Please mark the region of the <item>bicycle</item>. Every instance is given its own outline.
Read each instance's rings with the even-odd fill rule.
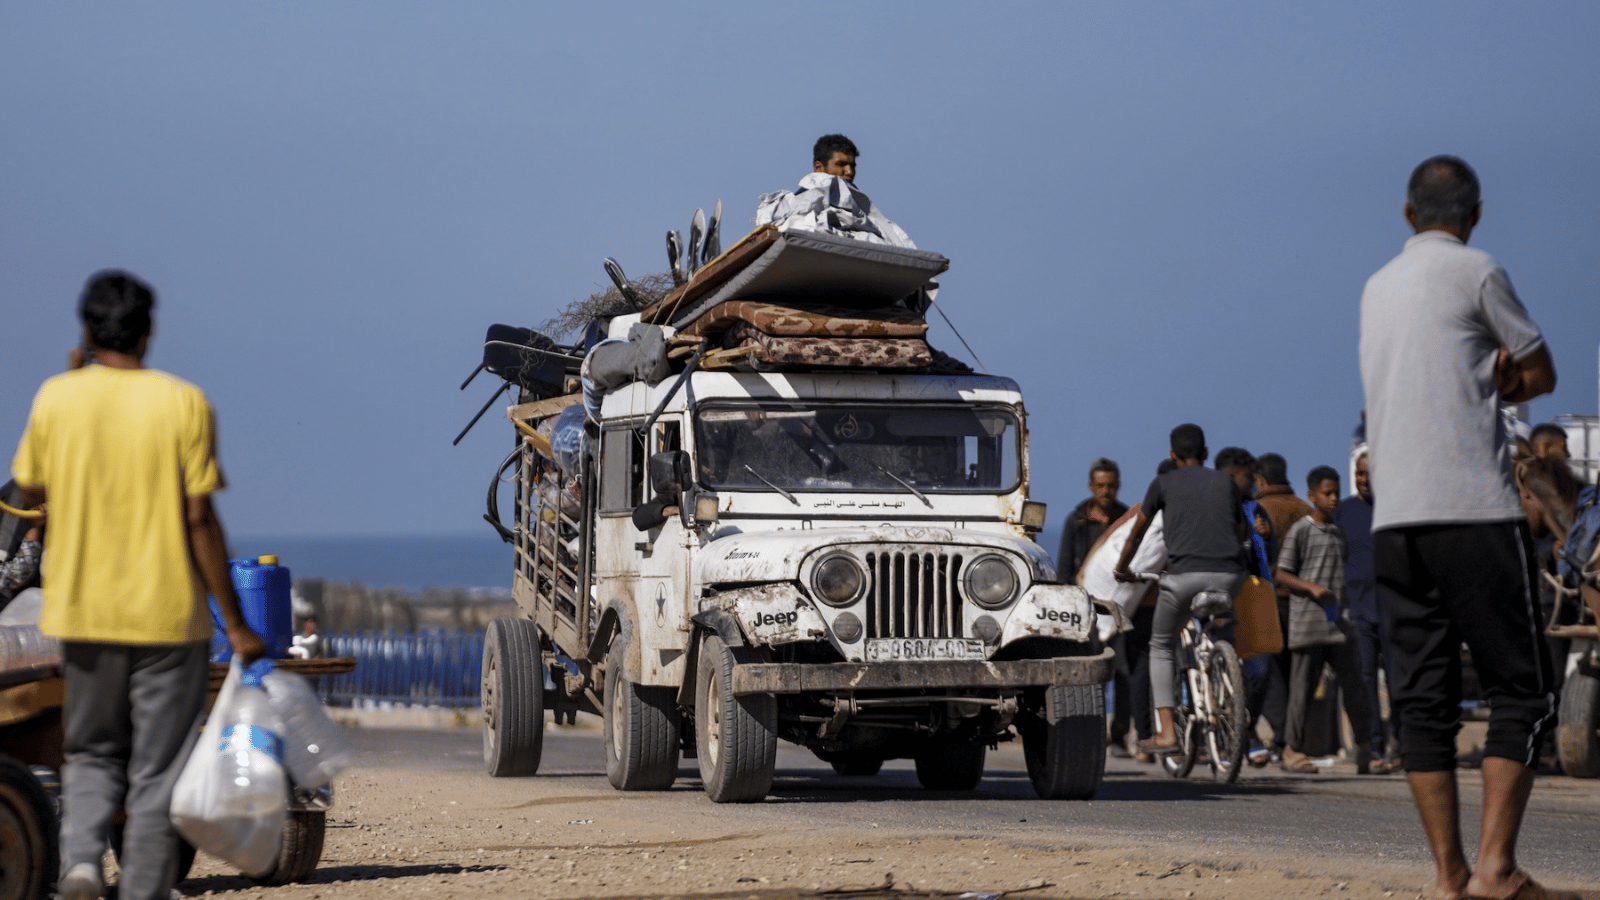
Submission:
[[[1177,699],[1173,717],[1179,750],[1160,756],[1162,768],[1174,778],[1186,778],[1200,759],[1202,748],[1212,777],[1230,784],[1238,779],[1248,746],[1249,720],[1241,665],[1234,647],[1221,633],[1231,626],[1232,598],[1225,591],[1204,591],[1194,595],[1190,620],[1179,634],[1173,657],[1178,670]],[[1137,573],[1139,580],[1157,581],[1159,576],[1153,573]]]

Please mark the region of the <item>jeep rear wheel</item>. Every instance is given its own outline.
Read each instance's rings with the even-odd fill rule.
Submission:
[[[676,701],[676,693],[672,688],[637,685],[626,673],[627,639],[619,635],[607,652],[603,712],[603,741],[608,781],[618,790],[629,791],[668,790],[676,777],[681,739],[681,721]]]

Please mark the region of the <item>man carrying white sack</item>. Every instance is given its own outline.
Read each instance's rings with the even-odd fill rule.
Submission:
[[[1136,504],[1114,522],[1090,549],[1078,575],[1078,584],[1096,599],[1107,600],[1121,607],[1131,628],[1120,636],[1115,634],[1116,625],[1111,616],[1100,614],[1097,622],[1101,639],[1108,642],[1117,636],[1119,664],[1128,668],[1128,707],[1130,724],[1137,740],[1149,740],[1154,732],[1150,700],[1148,647],[1153,625],[1155,585],[1140,582],[1120,583],[1114,577],[1115,566],[1130,535],[1142,505]],[[1134,572],[1163,572],[1167,563],[1163,513],[1158,511],[1150,520],[1147,530],[1130,564]],[[1140,762],[1153,762],[1150,753],[1134,750],[1131,757]],[[1170,471],[1174,464],[1169,459],[1162,461],[1158,474]],[[1120,755],[1113,746],[1112,755]]]

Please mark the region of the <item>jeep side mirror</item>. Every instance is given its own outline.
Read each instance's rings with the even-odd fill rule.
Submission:
[[[652,454],[648,461],[648,472],[650,485],[654,495],[675,500],[693,484],[689,455],[684,450],[669,450]]]

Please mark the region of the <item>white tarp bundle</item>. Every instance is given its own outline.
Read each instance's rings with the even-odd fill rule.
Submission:
[[[774,224],[784,233],[792,230],[825,232],[868,242],[914,249],[916,245],[903,230],[880,211],[867,195],[840,177],[814,171],[800,180],[798,191],[778,191],[760,196],[756,219],[756,225]]]
[[[1079,583],[1093,598],[1112,601],[1122,608],[1129,622],[1151,585],[1145,582],[1125,583],[1116,581],[1112,574],[1133,528],[1135,514],[1131,510],[1119,522],[1114,523],[1099,545],[1084,562]],[[1153,518],[1128,568],[1135,573],[1161,572],[1165,569],[1167,558],[1164,537],[1164,512],[1159,510]],[[1101,613],[1098,623],[1102,639],[1107,641],[1114,632],[1114,624],[1109,617]]]

